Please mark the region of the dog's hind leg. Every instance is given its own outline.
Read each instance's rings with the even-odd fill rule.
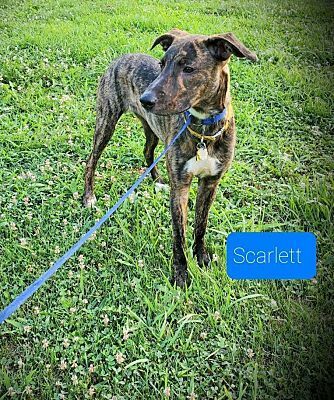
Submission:
[[[144,154],[146,162],[148,167],[153,163],[154,159],[154,151],[157,145],[159,140],[158,138],[150,127],[146,120],[139,116],[138,117],[142,124],[145,134],[146,140],[144,150]],[[152,169],[151,173],[152,179],[156,182],[163,184],[163,180],[160,176],[158,168],[156,166]]]
[[[85,173],[85,188],[83,198],[83,204],[87,207],[92,207],[96,202],[96,198],[94,194],[94,176],[98,160],[109,141],[113,133],[118,120],[122,114],[121,106],[115,101],[112,102],[108,99],[103,97],[99,99],[97,110],[96,125],[93,143],[93,149],[87,161]]]

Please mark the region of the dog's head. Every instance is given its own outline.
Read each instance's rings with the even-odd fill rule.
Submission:
[[[257,61],[257,56],[243,45],[232,33],[208,36],[202,35],[193,35],[177,29],[173,30],[157,38],[153,44],[152,49],[160,43],[165,53],[160,63],[161,67],[161,72],[158,76],[148,87],[140,98],[142,105],[148,110],[156,114],[167,115],[180,113],[190,108],[196,108],[200,111],[205,112],[205,104],[209,104],[213,98],[219,97],[223,103],[227,90],[229,77],[227,64],[232,54],[238,57],[245,58],[253,61]]]

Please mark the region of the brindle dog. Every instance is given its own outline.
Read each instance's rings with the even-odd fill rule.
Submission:
[[[183,287],[188,280],[187,263],[184,251],[189,187],[194,176],[198,176],[198,188],[194,235],[194,253],[200,265],[209,265],[210,259],[204,241],[209,209],[214,199],[217,186],[220,179],[230,166],[233,159],[236,135],[233,111],[231,106],[230,81],[228,62],[232,54],[255,61],[257,56],[248,49],[231,33],[210,36],[193,35],[175,28],[155,40],[152,49],[158,44],[162,45],[165,54],[160,62],[152,57],[141,54],[130,54],[122,56],[113,62],[101,79],[98,92],[96,126],[92,151],[87,162],[85,177],[84,205],[91,206],[97,201],[93,192],[94,182],[94,174],[99,157],[112,136],[117,122],[122,114],[128,111],[133,112],[140,120],[143,126],[146,138],[144,153],[147,164],[150,165],[154,159],[154,150],[160,139],[164,144],[168,144],[184,123],[184,111],[189,110],[191,114],[191,123],[188,129],[171,149],[167,155],[167,166],[170,182],[170,197],[174,239],[173,250],[174,280],[177,285]],[[207,150],[207,157],[203,160],[197,160],[196,155],[199,139],[191,131],[207,136],[212,136],[221,130],[222,134],[216,136],[214,140],[204,140]],[[203,125],[200,120],[224,111],[228,111],[225,119],[210,125]],[[154,181],[162,182],[156,167],[151,172]]]

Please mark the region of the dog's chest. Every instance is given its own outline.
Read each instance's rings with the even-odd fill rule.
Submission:
[[[209,176],[213,176],[217,174],[219,172],[221,163],[219,162],[217,158],[209,156],[207,156],[207,158],[203,160],[197,160],[195,155],[194,157],[190,158],[185,164],[185,168],[186,172],[190,173],[196,176],[202,177]]]

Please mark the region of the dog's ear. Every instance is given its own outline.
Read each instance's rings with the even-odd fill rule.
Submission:
[[[242,43],[236,38],[234,34],[229,32],[229,33],[218,35],[214,35],[205,40],[205,44],[208,49],[213,56],[215,58],[220,61],[225,61],[233,54],[241,58],[246,58],[252,61],[257,61],[257,57],[255,53],[251,51]]]
[[[188,33],[184,31],[182,31],[176,28],[175,28],[170,31],[158,37],[154,42],[150,50],[151,50],[160,43],[162,47],[165,52],[169,47],[170,47],[174,40],[180,38],[180,37],[188,35]]]

